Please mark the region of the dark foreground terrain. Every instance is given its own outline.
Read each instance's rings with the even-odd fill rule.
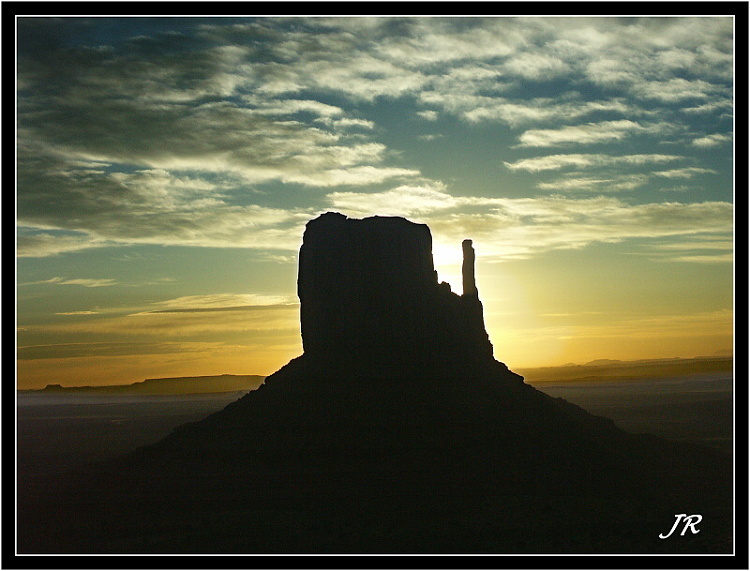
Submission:
[[[25,397],[18,408],[20,553],[218,553],[433,552],[458,553],[614,553],[640,551],[656,553],[731,553],[732,547],[730,502],[698,494],[686,504],[675,499],[651,496],[635,500],[626,493],[616,496],[585,489],[599,480],[593,477],[576,488],[578,494],[558,494],[546,487],[501,493],[490,486],[484,495],[477,483],[444,478],[445,471],[463,472],[455,466],[435,464],[432,477],[411,471],[400,465],[401,474],[355,473],[371,464],[371,457],[354,458],[352,473],[326,477],[321,463],[330,459],[331,449],[303,452],[305,465],[320,467],[303,475],[259,473],[224,450],[211,455],[196,441],[196,454],[206,456],[189,463],[198,473],[180,474],[181,482],[157,481],[151,458],[143,458],[142,481],[132,483],[134,458],[154,453],[145,448],[131,455],[122,481],[110,479],[122,454],[159,441],[179,425],[196,421],[238,400],[242,392],[178,397]],[[658,433],[666,431],[683,442],[710,443],[720,449],[731,448],[731,384],[725,374],[712,377],[646,379],[589,385],[585,382],[543,383],[545,392],[582,404],[592,412],[604,411],[635,432]],[[657,539],[670,530],[676,513],[701,513],[704,518],[701,534]],[[510,460],[493,456],[472,459],[470,450],[459,458],[466,462],[492,463],[501,471]],[[347,445],[332,423],[324,438]],[[88,461],[110,458],[103,471],[85,466]],[[440,461],[434,442],[425,444],[424,455]],[[89,482],[85,490],[75,485],[81,479]],[[230,466],[237,472],[226,475],[222,470]],[[607,468],[591,465],[592,474]],[[545,447],[547,455],[561,442]],[[393,481],[399,481],[403,490],[394,490]],[[375,495],[371,489],[389,483]],[[465,471],[464,477],[486,471]],[[50,503],[48,496],[57,494],[58,500]]]

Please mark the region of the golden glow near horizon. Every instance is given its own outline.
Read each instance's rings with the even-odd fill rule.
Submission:
[[[690,357],[731,352],[733,348],[733,154],[734,18],[704,16],[667,18],[158,18],[17,18],[17,384],[20,389],[57,384],[119,384],[157,377],[272,373],[301,352],[296,286],[297,256],[306,222],[329,210],[352,217],[399,216],[430,226],[437,277],[461,294],[461,240],[474,240],[477,283],[496,357],[513,368],[615,359]]]

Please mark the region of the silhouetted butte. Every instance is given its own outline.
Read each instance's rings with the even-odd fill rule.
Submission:
[[[521,379],[493,359],[492,347],[484,327],[482,306],[474,282],[473,251],[470,240],[465,241],[464,294],[460,296],[451,292],[449,284],[439,282],[433,264],[431,235],[428,226],[395,217],[375,217],[363,219],[350,219],[338,213],[327,213],[308,223],[299,256],[298,294],[301,306],[301,328],[305,360],[333,368],[356,366],[359,373],[366,370],[368,375],[408,377],[413,375],[447,377],[489,370],[502,370],[509,379]]]

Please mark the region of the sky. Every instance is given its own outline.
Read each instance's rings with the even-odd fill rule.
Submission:
[[[733,17],[678,18],[496,17],[327,17],[17,18],[17,167],[16,172],[17,386],[126,384],[147,378],[228,374],[270,374],[302,352],[296,291],[297,254],[306,222],[329,210],[357,218],[375,215],[401,216],[430,226],[437,274],[460,294],[461,240],[474,240],[477,284],[496,358],[513,368],[582,363],[601,358],[629,360],[727,354],[733,350],[734,189],[733,184]]]

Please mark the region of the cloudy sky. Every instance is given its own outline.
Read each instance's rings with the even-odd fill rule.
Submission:
[[[354,216],[399,215],[431,226],[438,275],[460,293],[460,240],[473,238],[477,254],[477,280],[496,357],[513,368],[612,359],[690,357],[731,351],[733,342],[733,19],[729,17],[667,18],[181,18],[120,18],[18,18],[17,23],[17,330],[19,386],[129,383],[151,377],[214,374],[269,374],[301,352],[296,293],[296,257],[305,223],[326,210]]]

